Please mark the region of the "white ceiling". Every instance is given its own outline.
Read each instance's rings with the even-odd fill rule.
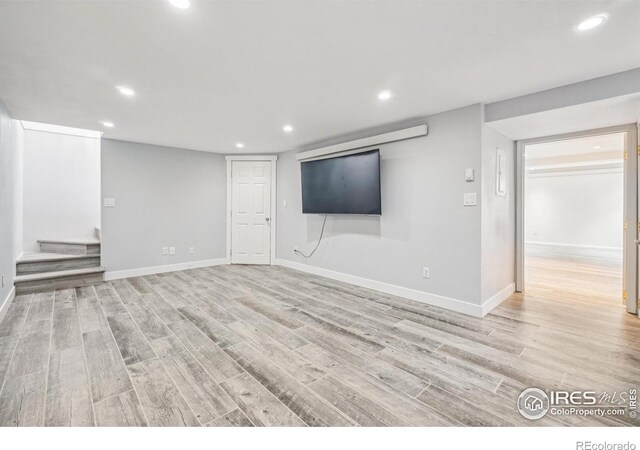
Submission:
[[[582,160],[591,158],[606,159],[622,159],[624,149],[625,133],[613,133],[608,134],[548,142],[537,144],[530,144],[526,145],[526,159],[534,164],[539,160],[544,159],[564,157],[569,159]]]
[[[114,121],[114,129],[105,129],[104,137],[225,153],[238,152],[234,145],[238,140],[246,144],[242,152],[278,152],[344,133],[481,102],[490,102],[640,67],[640,1],[372,1],[192,1],[192,8],[182,11],[160,1],[0,2],[0,97],[14,118],[87,129],[101,129],[100,120]],[[579,35],[572,28],[582,19],[604,11],[611,15],[604,26]],[[138,92],[134,98],[123,98],[115,89],[115,85],[129,85]],[[375,97],[381,89],[390,89],[395,96],[384,104]],[[286,122],[296,128],[289,136],[281,131]]]

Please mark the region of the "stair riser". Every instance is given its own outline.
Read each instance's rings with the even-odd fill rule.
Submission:
[[[75,255],[96,255],[100,254],[100,244],[74,244],[58,243],[40,242],[40,249],[42,252],[57,253]]]
[[[103,273],[97,273],[95,274],[91,274],[68,277],[63,277],[43,280],[20,282],[15,284],[16,294],[25,294],[49,291],[56,289],[64,289],[90,285],[100,283],[103,281]]]
[[[66,270],[73,270],[100,266],[100,256],[92,257],[69,260],[47,261],[25,262],[19,262],[17,265],[17,275],[22,275],[39,273],[54,272]]]

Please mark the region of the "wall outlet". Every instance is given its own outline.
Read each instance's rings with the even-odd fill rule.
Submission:
[[[190,248],[189,246],[189,254],[195,254],[195,247],[191,246]]]
[[[169,250],[168,247],[163,247],[162,249],[162,253],[163,255],[167,255],[169,254]]]
[[[282,201],[282,206],[283,208],[287,208],[287,201],[285,200]]]
[[[104,198],[104,202],[103,204],[105,208],[115,208],[116,206],[116,199],[114,198]]]
[[[293,249],[295,253],[297,251],[299,250],[299,249],[297,245],[296,246],[295,245]]]
[[[430,278],[430,271],[429,267],[425,267],[427,266],[423,267],[423,277],[426,278]]]
[[[169,250],[169,254],[171,255],[175,255],[176,249],[175,251],[175,247],[170,247]]]

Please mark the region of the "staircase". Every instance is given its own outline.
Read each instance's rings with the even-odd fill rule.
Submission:
[[[82,239],[48,240],[38,240],[40,251],[24,253],[19,257],[16,263],[16,271],[17,275],[14,282],[17,294],[40,292],[51,290],[89,285],[102,282],[105,269],[100,266],[100,240],[82,237]]]

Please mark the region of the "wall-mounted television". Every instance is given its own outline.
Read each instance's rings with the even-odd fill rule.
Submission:
[[[381,215],[380,160],[379,149],[354,154],[304,162],[301,163],[302,199],[303,213],[314,214],[348,214]]]

